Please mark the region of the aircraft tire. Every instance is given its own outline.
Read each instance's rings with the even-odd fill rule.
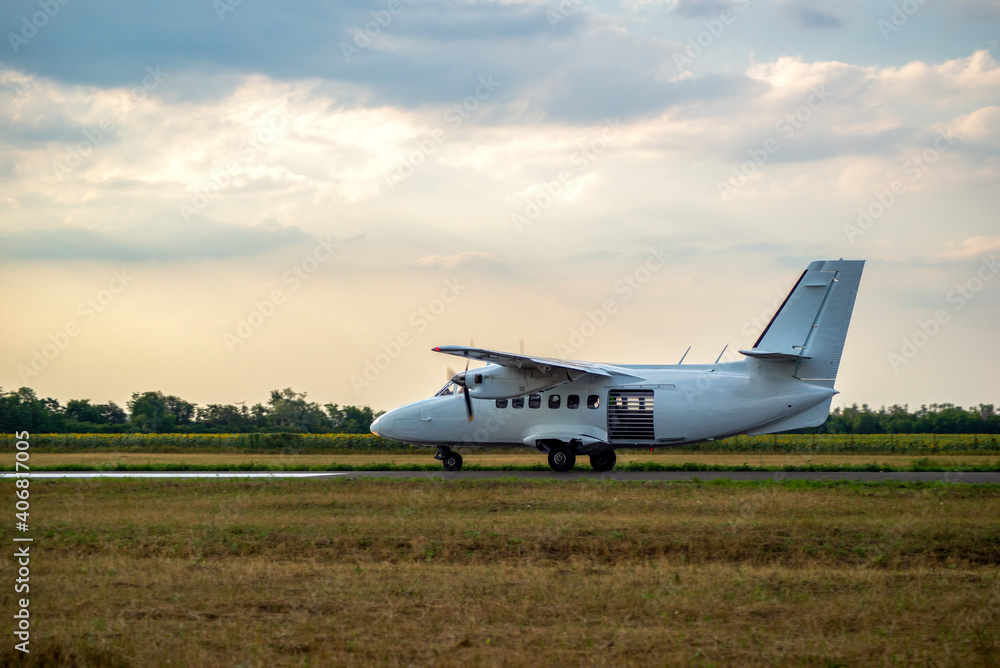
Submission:
[[[444,469],[447,471],[460,471],[463,464],[463,458],[458,452],[450,451],[444,455],[443,462]]]
[[[566,472],[571,470],[575,466],[576,457],[572,450],[568,447],[564,445],[556,445],[551,447],[548,453],[548,461],[549,465],[554,471],[561,472]]]
[[[612,450],[595,454],[589,456],[592,468],[596,471],[603,472],[612,470],[616,463],[616,453]]]

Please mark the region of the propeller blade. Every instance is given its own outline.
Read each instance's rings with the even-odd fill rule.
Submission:
[[[524,356],[524,349],[525,351],[524,345],[525,341],[523,337],[519,340],[519,344],[520,354]]]
[[[464,399],[468,422],[472,422],[474,416],[472,410],[471,399],[467,383],[463,382]],[[463,374],[463,381],[466,379],[469,366],[469,361],[468,358],[465,370]]]

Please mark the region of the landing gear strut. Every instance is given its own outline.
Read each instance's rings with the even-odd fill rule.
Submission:
[[[616,463],[616,453],[612,450],[603,452],[590,455],[590,462],[593,469],[600,472],[609,471],[613,469]]]
[[[461,455],[447,447],[440,446],[434,458],[441,460],[446,471],[457,471],[461,470],[463,463],[463,459]]]
[[[553,470],[559,472],[565,472],[569,471],[574,467],[576,459],[576,455],[570,448],[565,445],[560,444],[551,446],[548,452],[548,463]]]

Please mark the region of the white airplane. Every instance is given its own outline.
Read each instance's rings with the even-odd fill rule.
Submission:
[[[811,262],[751,349],[739,351],[745,360],[710,364],[644,365],[604,364],[539,357],[460,346],[439,346],[432,351],[488,362],[486,366],[458,373],[434,396],[384,413],[371,424],[373,434],[418,446],[434,446],[447,471],[461,470],[463,459],[453,446],[532,447],[547,453],[551,469],[562,472],[572,469],[578,455],[588,455],[594,471],[610,471],[616,463],[615,449],[672,447],[745,434],[759,435],[824,424],[836,391],[834,384],[865,261],[841,260]]]

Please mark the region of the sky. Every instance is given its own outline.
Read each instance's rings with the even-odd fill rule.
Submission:
[[[33,387],[40,396],[125,404],[133,392],[159,390],[199,404],[266,402],[272,389],[291,387],[316,401],[387,409],[434,394],[458,360],[430,351],[435,345],[462,344],[540,355],[614,363],[676,363],[690,345],[687,362],[741,359],[810,260],[844,258],[868,260],[839,373],[835,405],[1000,404],[1000,264],[1000,2],[993,0],[835,2],[823,0],[653,0],[288,2],[184,0],[172,3],[53,0],[7,0],[0,10],[0,388]]]

